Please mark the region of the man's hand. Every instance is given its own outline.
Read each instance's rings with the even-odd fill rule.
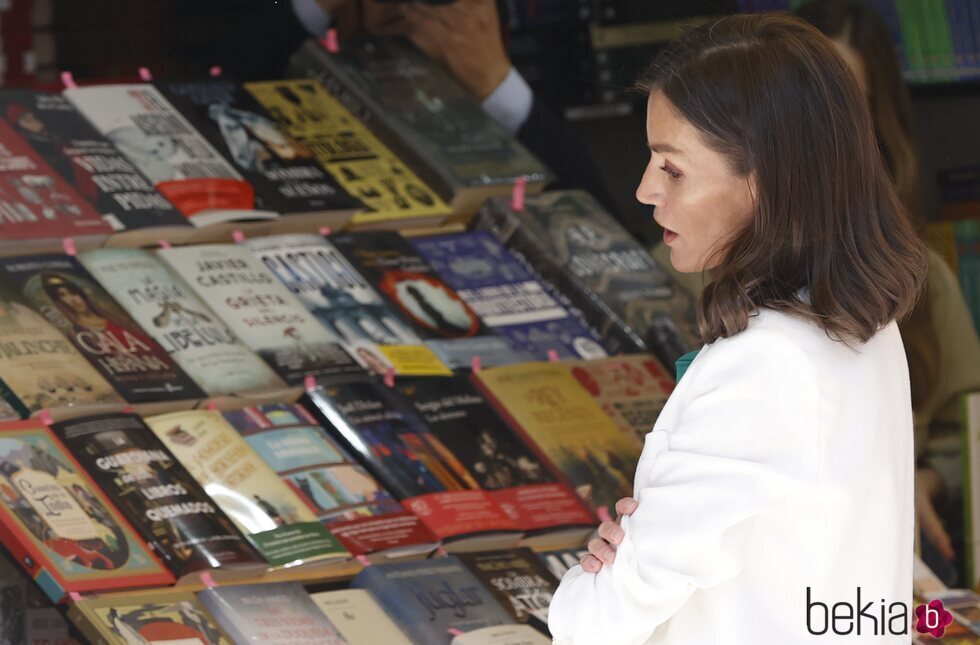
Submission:
[[[585,571],[595,573],[599,571],[603,565],[611,565],[615,558],[615,547],[622,543],[624,535],[623,529],[619,525],[622,517],[633,513],[639,504],[634,498],[622,498],[616,504],[617,518],[615,522],[607,521],[600,524],[598,531],[599,537],[590,541],[588,545],[589,554],[582,557],[581,564]]]

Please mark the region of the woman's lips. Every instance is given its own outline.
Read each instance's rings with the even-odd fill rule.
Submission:
[[[663,232],[663,239],[664,243],[669,245],[672,242],[678,237],[677,233],[665,228]]]

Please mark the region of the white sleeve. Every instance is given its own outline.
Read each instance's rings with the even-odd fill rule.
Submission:
[[[511,67],[508,74],[492,93],[483,100],[482,105],[483,110],[492,118],[502,125],[513,135],[517,133],[526,121],[531,111],[533,104],[533,92],[525,80],[515,68]]]
[[[754,518],[800,502],[801,482],[814,480],[818,459],[818,383],[814,364],[797,345],[779,333],[765,329],[751,329],[706,347],[693,363],[678,390],[681,405],[675,428],[655,428],[648,436],[637,470],[634,495],[639,501],[637,510],[622,522],[625,535],[614,562],[593,575],[576,566],[565,574],[549,608],[549,626],[557,644],[643,643],[699,589],[709,588],[737,576],[743,563],[742,547]]]

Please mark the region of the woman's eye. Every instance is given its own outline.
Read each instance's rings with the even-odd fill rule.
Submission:
[[[673,168],[668,164],[666,164],[660,168],[666,173],[673,179],[679,179],[682,175],[681,173]]]

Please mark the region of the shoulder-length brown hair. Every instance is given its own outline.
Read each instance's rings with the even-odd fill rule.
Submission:
[[[677,111],[697,129],[708,146],[724,155],[735,174],[752,177],[757,210],[749,225],[716,250],[717,263],[699,304],[699,328],[705,343],[731,336],[746,328],[750,314],[760,306],[785,311],[817,322],[833,339],[867,341],[882,327],[912,309],[925,278],[925,249],[910,224],[881,159],[869,113],[855,79],[829,41],[813,27],[786,14],[732,15],[687,32],[662,50],[639,82],[645,92],[661,91]]]

